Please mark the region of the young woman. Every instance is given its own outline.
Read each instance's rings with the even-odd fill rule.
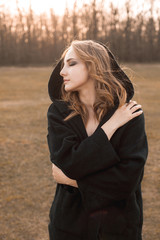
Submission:
[[[73,41],[71,44],[64,52],[61,59],[54,69],[49,81],[49,93],[50,97],[53,102],[48,110],[48,134],[47,136],[52,164],[52,173],[57,185],[56,191],[50,213],[49,235],[51,240],[142,240],[141,234],[143,218],[142,208],[141,185],[144,167],[148,152],[147,147],[147,141],[144,126],[144,116],[140,105],[131,100],[134,94],[134,90],[132,84],[126,75],[119,66],[110,50],[105,45],[89,40],[83,41]]]

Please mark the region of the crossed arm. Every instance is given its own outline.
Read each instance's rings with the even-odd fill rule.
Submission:
[[[112,117],[104,124],[103,124],[101,128],[102,128],[107,137],[109,141],[113,135],[118,128],[122,126],[129,121],[134,118],[140,115],[143,111],[142,110],[136,111],[141,108],[141,105],[139,105],[134,101],[130,101],[129,103],[124,105],[116,110]],[[72,179],[65,175],[63,171],[53,163],[52,164],[52,174],[54,179],[57,183],[64,184],[76,187],[78,188],[78,185],[76,180]]]
[[[76,187],[78,188],[77,181],[70,178],[65,175],[60,168],[59,168],[54,164],[52,162],[52,174],[54,179],[57,183],[64,184]]]

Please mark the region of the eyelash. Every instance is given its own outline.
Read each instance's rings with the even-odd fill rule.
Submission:
[[[77,65],[76,64],[76,62],[72,62],[68,65],[71,66]]]

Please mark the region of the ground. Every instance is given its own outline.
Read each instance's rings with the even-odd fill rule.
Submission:
[[[1,118],[0,119],[0,195],[0,240],[48,240],[48,213],[54,194],[56,184],[53,179],[51,173],[51,166],[46,138],[47,132],[47,109],[51,102],[48,96],[47,89],[47,83],[53,67],[0,67],[0,82],[1,86],[0,103]],[[160,101],[160,78],[160,64],[122,64],[127,67],[125,70],[129,75],[134,83],[136,91],[135,99],[142,104],[146,122],[146,130],[148,138],[149,148],[149,154],[146,165],[142,188],[143,192],[144,206],[143,240],[160,240],[160,218],[159,214],[160,204],[160,146],[160,130],[159,125],[160,113],[159,109]]]

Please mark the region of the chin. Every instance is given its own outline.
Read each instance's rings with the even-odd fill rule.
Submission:
[[[70,89],[65,87],[66,88],[64,88],[66,92],[70,92],[71,90]]]
[[[76,90],[75,88],[67,87],[66,85],[65,90],[67,92],[77,91]]]

